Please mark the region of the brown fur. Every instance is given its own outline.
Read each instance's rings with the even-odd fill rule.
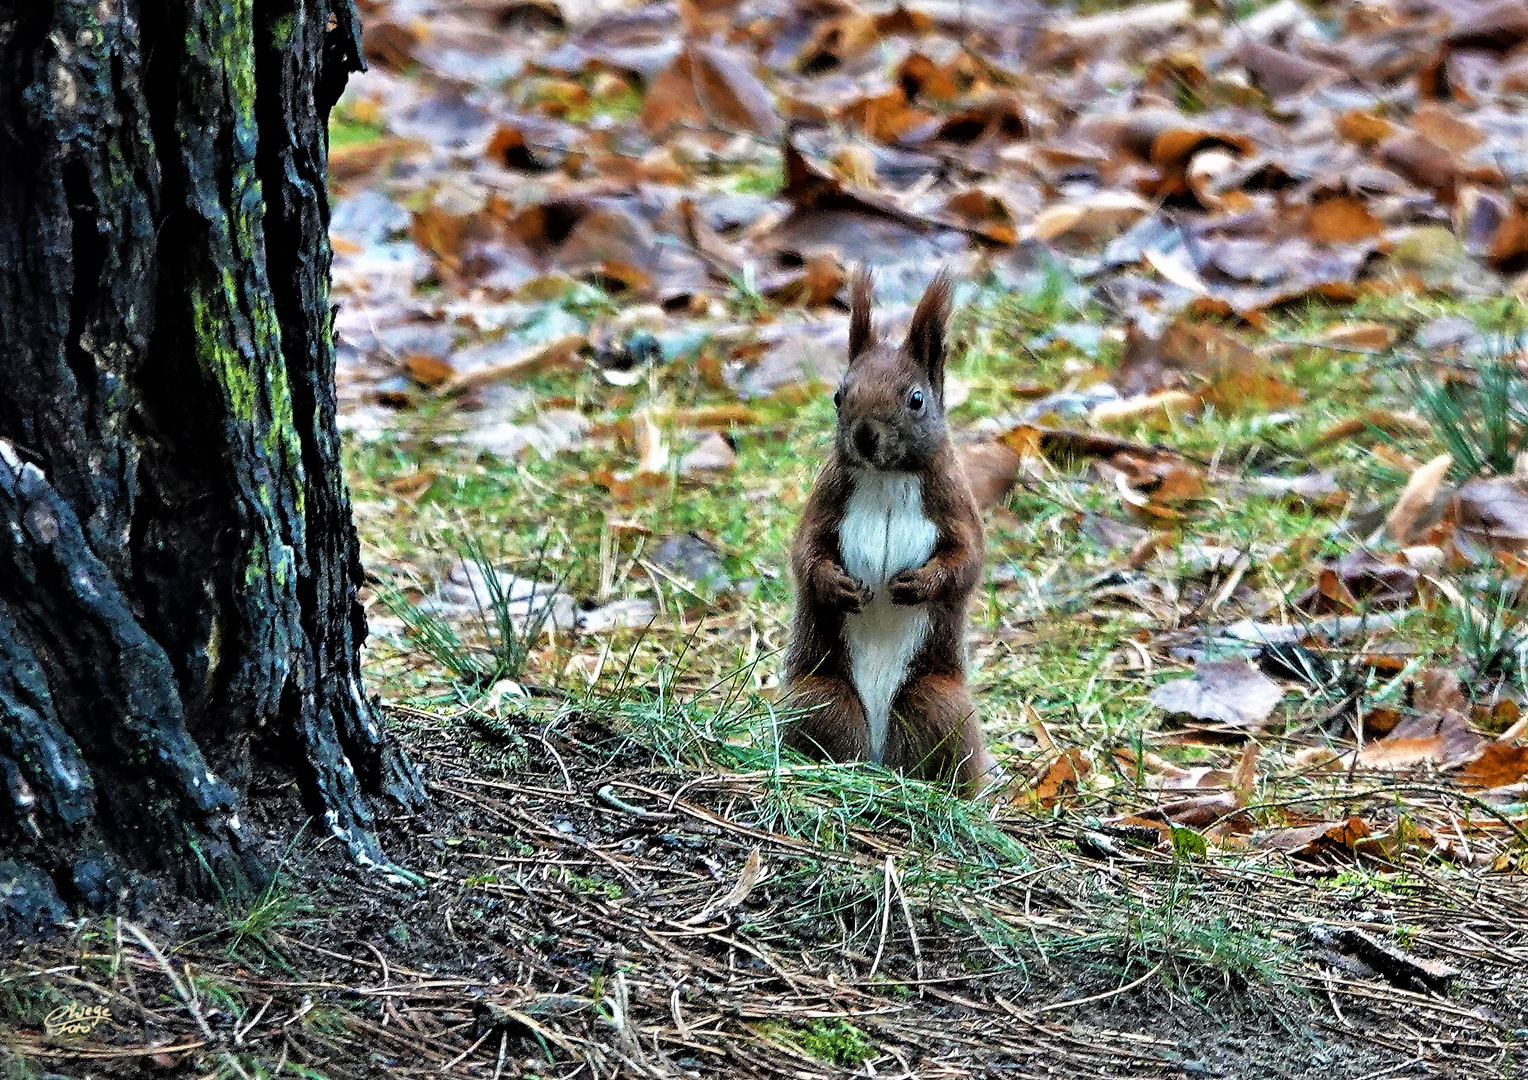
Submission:
[[[966,794],[974,794],[1000,775],[987,749],[966,685],[965,634],[968,604],[984,566],[981,520],[949,437],[943,414],[945,335],[951,292],[948,278],[937,277],[917,307],[905,344],[898,350],[878,341],[871,324],[869,278],[860,273],[852,286],[850,369],[841,388],[838,439],[809,496],[792,551],[796,606],[785,672],[790,704],[808,710],[791,728],[786,742],[812,756],[839,761],[864,760],[869,752],[868,720],[852,680],[843,616],[860,610],[870,596],[844,569],[837,538],[858,468],[879,467],[918,474],[922,482],[923,513],[938,529],[933,553],[923,566],[897,574],[888,585],[894,605],[927,605],[930,631],[909,666],[893,702],[884,755],[886,765],[927,779],[954,779]],[[921,416],[907,407],[908,393],[921,387],[931,396]],[[875,434],[862,442],[855,436],[868,426]],[[874,462],[863,450],[873,443]]]

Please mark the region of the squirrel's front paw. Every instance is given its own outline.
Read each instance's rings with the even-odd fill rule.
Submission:
[[[913,606],[925,603],[930,599],[932,583],[929,574],[921,568],[901,571],[890,579],[888,586],[889,595],[893,604],[905,606]]]
[[[822,596],[826,603],[835,608],[851,614],[860,612],[871,598],[867,589],[845,572],[836,567],[828,567],[822,575]]]

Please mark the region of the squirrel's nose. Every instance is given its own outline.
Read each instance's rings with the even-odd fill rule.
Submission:
[[[879,434],[869,422],[862,421],[856,425],[854,433],[854,444],[861,456],[868,461],[874,459],[878,449],[879,439]]]

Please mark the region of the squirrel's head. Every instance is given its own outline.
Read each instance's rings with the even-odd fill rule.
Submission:
[[[904,343],[899,348],[880,340],[871,322],[871,281],[867,270],[856,271],[851,287],[851,313],[848,369],[833,398],[838,415],[837,446],[842,459],[853,468],[898,472],[920,471],[932,460],[948,436],[944,412],[944,372],[946,360],[946,332],[952,301],[952,285],[942,270],[928,286],[915,311]]]

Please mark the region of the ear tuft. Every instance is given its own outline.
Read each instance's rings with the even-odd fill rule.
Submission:
[[[872,291],[872,280],[869,270],[862,264],[856,268],[852,276],[850,288],[851,296],[851,308],[849,338],[849,361],[855,360],[873,344],[875,335],[871,319]]]
[[[914,313],[910,324],[905,348],[909,356],[924,369],[936,394],[942,401],[947,342],[947,326],[951,313],[953,297],[953,285],[947,270],[941,269],[928,286]]]

